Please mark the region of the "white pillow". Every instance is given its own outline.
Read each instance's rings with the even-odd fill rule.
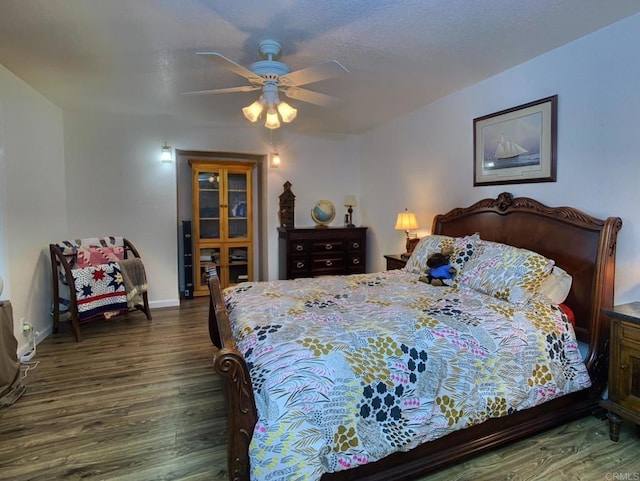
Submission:
[[[554,266],[549,276],[546,277],[538,289],[538,293],[544,295],[554,304],[562,304],[566,299],[570,291],[572,283],[572,276],[558,266]]]

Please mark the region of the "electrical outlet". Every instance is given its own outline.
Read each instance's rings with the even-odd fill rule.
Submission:
[[[23,333],[27,335],[31,332],[33,331],[33,326],[22,318],[21,321],[22,325],[22,329]]]

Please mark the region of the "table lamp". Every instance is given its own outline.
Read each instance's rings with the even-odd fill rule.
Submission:
[[[415,214],[405,209],[405,211],[398,213],[395,228],[397,230],[404,230],[406,234],[406,244],[405,246],[406,252],[400,255],[402,258],[406,258],[410,257],[412,251],[415,246],[415,242],[410,239],[410,230],[414,230],[419,228]]]
[[[355,227],[355,226],[352,221],[352,219],[353,207],[357,205],[356,201],[355,196],[351,195],[347,195],[345,199],[344,204],[345,207],[348,207],[347,211],[348,213],[346,227],[351,228]]]

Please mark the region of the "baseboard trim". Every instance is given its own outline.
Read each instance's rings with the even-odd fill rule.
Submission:
[[[155,301],[150,301],[148,305],[152,308],[177,307],[181,306],[180,305],[180,301],[179,298],[174,298],[176,299],[159,300]]]

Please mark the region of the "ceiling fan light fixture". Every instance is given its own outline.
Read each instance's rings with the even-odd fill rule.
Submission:
[[[260,42],[258,48],[262,60],[252,63],[248,69],[217,52],[195,52],[199,55],[248,80],[250,85],[246,86],[188,92],[184,94],[209,94],[243,92],[248,92],[261,89],[262,93],[259,99],[246,107],[242,108],[243,115],[251,122],[257,122],[264,114],[266,118],[266,128],[275,129],[281,127],[281,122],[288,123],[293,121],[297,115],[297,109],[285,102],[280,101],[278,94],[280,90],[288,96],[300,101],[327,107],[336,101],[333,97],[300,87],[309,84],[322,80],[333,78],[348,72],[346,68],[335,60],[293,71],[284,63],[278,60],[282,52],[282,45],[275,40],[265,39]]]
[[[283,122],[288,123],[295,119],[297,115],[297,110],[287,103],[281,100],[277,105],[277,109],[279,113],[282,118]]]
[[[260,98],[248,106],[244,107],[242,111],[244,115],[248,120],[252,122],[256,122],[259,118],[263,110],[264,105],[263,104],[263,100],[261,96]]]
[[[265,126],[266,127],[270,129],[275,129],[280,127],[280,123],[277,112],[274,108],[270,108],[267,110]]]

